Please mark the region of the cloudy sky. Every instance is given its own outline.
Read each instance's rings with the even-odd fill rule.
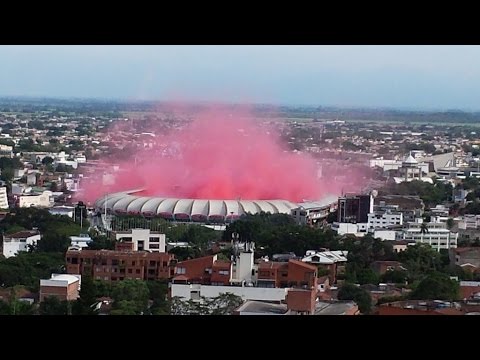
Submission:
[[[289,46],[77,46],[58,46],[0,46],[0,96],[82,97],[89,98],[168,100],[195,100],[283,104],[292,105],[389,107],[408,109],[449,109],[480,110],[480,46]]]

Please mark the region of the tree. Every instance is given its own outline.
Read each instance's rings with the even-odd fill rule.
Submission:
[[[459,296],[459,284],[455,280],[451,280],[449,276],[441,273],[432,273],[421,280],[417,287],[413,291],[411,294],[411,299],[426,300],[448,300],[450,301],[457,300]]]
[[[1,172],[0,179],[4,181],[9,182],[13,180],[14,176],[14,172],[13,168],[5,168],[1,170]]]
[[[79,294],[79,299],[75,302],[74,307],[74,315],[90,315],[94,313],[91,306],[95,303],[96,299],[96,289],[92,277],[89,275],[83,275],[82,278],[81,288]]]
[[[69,306],[68,301],[60,301],[57,297],[53,296],[49,296],[44,299],[42,303],[40,303],[39,310],[39,315],[65,315],[69,314]]]
[[[67,250],[71,242],[67,236],[51,231],[53,232],[48,232],[42,236],[41,240],[38,241],[36,249],[37,251],[46,252],[58,252],[65,253]]]
[[[356,302],[358,306],[361,313],[365,314],[369,314],[371,310],[372,302],[371,296],[366,290],[356,286],[352,284],[347,283],[339,290],[337,298],[340,300],[352,300]]]
[[[384,273],[381,277],[381,281],[383,282],[390,283],[394,283],[398,284],[403,283],[407,280],[408,274],[408,272],[403,270],[392,270]]]
[[[447,222],[446,223],[448,230],[451,230],[452,229],[454,225],[454,221],[453,218],[448,218]]]
[[[42,164],[45,165],[51,165],[54,161],[54,159],[53,158],[49,156],[45,156],[42,160]]]
[[[114,301],[112,308],[112,314],[121,315],[127,315],[134,314],[138,315],[143,314],[147,310],[149,295],[149,290],[145,281],[129,279],[117,282],[113,286],[112,293],[112,297]]]

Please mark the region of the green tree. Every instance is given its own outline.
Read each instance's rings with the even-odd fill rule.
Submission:
[[[54,159],[53,158],[49,156],[45,156],[42,160],[42,164],[45,165],[51,165],[54,161]]]
[[[448,218],[447,223],[446,221],[446,225],[449,231],[450,230],[452,229],[454,225],[454,221],[453,218]]]
[[[82,278],[81,287],[79,294],[79,298],[74,304],[73,310],[73,314],[78,315],[90,315],[94,313],[92,306],[96,301],[96,288],[93,280],[90,275],[85,274]]]
[[[455,280],[451,280],[448,275],[440,273],[432,273],[421,280],[417,287],[413,291],[411,294],[411,298],[421,300],[448,300],[450,301],[459,299],[459,284]]]
[[[65,253],[71,243],[70,239],[66,236],[52,231],[53,232],[48,232],[42,236],[41,240],[38,241],[36,249],[37,251],[46,252],[58,252]]]
[[[68,315],[69,311],[69,306],[68,301],[60,301],[56,296],[51,296],[45,298],[43,302],[40,303],[39,310],[39,315]]]
[[[395,284],[405,283],[408,277],[408,273],[407,271],[399,270],[392,270],[384,273],[381,277],[381,281],[387,283],[397,283]]]
[[[1,170],[1,172],[0,179],[7,182],[11,182],[13,180],[14,176],[14,172],[13,168],[5,168]]]
[[[348,283],[341,287],[338,293],[337,298],[340,300],[352,300],[356,302],[358,306],[361,313],[364,314],[369,314],[371,310],[372,302],[371,296],[366,290],[356,286]]]
[[[113,285],[112,292],[112,297],[114,301],[112,308],[112,314],[122,315],[125,310],[125,315],[131,314],[132,308],[134,313],[137,315],[145,313],[147,311],[149,296],[149,290],[145,281],[129,279],[117,282]]]

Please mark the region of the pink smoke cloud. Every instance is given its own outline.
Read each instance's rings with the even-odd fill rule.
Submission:
[[[306,153],[292,153],[281,140],[278,130],[259,122],[245,109],[228,110],[219,108],[213,108],[199,114],[183,128],[166,133],[159,128],[148,130],[157,133],[155,137],[145,137],[133,140],[129,147],[127,159],[117,163],[121,171],[113,172],[113,183],[109,185],[102,185],[103,168],[83,184],[84,192],[77,198],[91,203],[106,193],[142,188],[142,195],[151,196],[209,199],[284,199],[297,202],[307,199],[318,199],[327,194],[338,194],[345,189],[345,184],[317,177],[318,166],[317,161]],[[128,129],[128,124],[110,128],[110,134],[118,133],[121,127]],[[106,160],[107,165],[113,165],[113,161]]]

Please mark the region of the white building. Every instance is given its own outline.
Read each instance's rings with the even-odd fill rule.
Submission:
[[[249,286],[218,286],[195,284],[179,284],[171,283],[170,288],[172,297],[180,297],[183,301],[194,300],[200,301],[202,297],[211,298],[216,297],[223,293],[231,293],[241,297],[244,301],[248,300],[269,301],[277,301],[275,302],[285,301],[289,288],[269,288]]]
[[[336,211],[338,204],[338,196],[330,195],[319,201],[311,201],[307,202],[299,203],[299,207],[295,208],[291,210],[291,214],[295,219],[298,224],[308,224],[312,225],[326,218],[332,212]]]
[[[74,216],[74,211],[75,208],[71,206],[56,206],[49,209],[50,214],[55,215],[67,216],[71,218],[75,217]]]
[[[397,239],[397,232],[394,230],[378,229],[380,230],[374,230],[373,234],[374,238],[378,238],[385,241],[393,241]]]
[[[41,194],[29,195],[22,195],[18,197],[19,203],[19,207],[52,207],[54,204],[53,193],[50,191],[45,191]]]
[[[480,225],[480,215],[469,214],[465,214],[462,219],[458,224],[458,228],[463,230],[468,229],[477,229]]]
[[[81,234],[78,236],[70,236],[71,244],[73,246],[75,246],[81,248],[88,248],[88,244],[92,242],[93,241],[88,234]]]
[[[7,188],[5,187],[0,187],[0,209],[8,209],[9,207],[7,193]]]
[[[128,231],[121,231],[115,232],[115,239],[118,241],[126,241],[134,243],[134,251],[140,251],[145,250],[147,251],[165,253],[166,239],[165,234],[147,229],[131,229]]]
[[[364,236],[367,233],[368,229],[368,223],[342,223],[334,222],[331,228],[339,234],[337,235],[345,235],[349,234],[354,235],[360,237]]]
[[[388,228],[392,226],[399,226],[403,225],[403,215],[401,212],[387,211],[377,211],[368,214],[368,229],[370,230],[383,229]]]
[[[3,244],[3,254],[6,258],[10,257],[15,256],[21,251],[28,251],[28,245],[34,245],[42,238],[39,232],[35,230],[29,231],[22,231],[12,234],[8,235],[4,235]]]
[[[403,230],[402,240],[412,240],[418,243],[424,243],[428,244],[437,250],[455,248],[457,247],[458,233],[453,233],[448,230],[445,223],[437,222],[432,222],[426,223],[426,231],[422,232],[422,219],[417,219],[417,222],[409,222],[407,228]]]

